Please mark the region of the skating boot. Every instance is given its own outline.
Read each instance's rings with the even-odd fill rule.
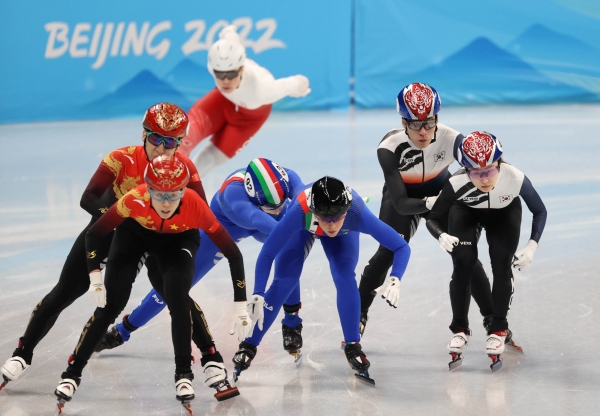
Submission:
[[[360,317],[359,332],[362,339],[368,320],[368,317],[367,312],[361,312]]]
[[[113,349],[125,343],[119,332],[116,326],[109,329],[103,338],[95,348],[95,352],[100,352],[106,349]]]
[[[295,358],[294,362],[297,368],[302,364],[302,358],[301,349],[303,342],[301,334],[302,328],[302,324],[300,324],[294,328],[290,328],[284,324],[282,325],[283,345],[285,351],[286,351]]]
[[[247,370],[255,356],[257,351],[257,347],[244,341],[242,341],[239,346],[238,350],[235,354],[232,360],[234,364],[234,373],[233,378],[236,382],[242,371]]]
[[[344,349],[347,360],[350,365],[357,373],[355,373],[355,377],[361,381],[373,386],[375,385],[375,381],[369,376],[368,370],[370,366],[370,363],[363,352],[360,343],[347,343]]]
[[[464,349],[468,344],[469,340],[469,334],[462,332],[456,332],[453,336],[447,347],[452,358],[452,360],[449,364],[449,372],[461,366],[463,360],[462,353]]]
[[[208,387],[215,388],[217,392],[214,396],[218,401],[223,401],[239,395],[238,387],[232,387],[227,378],[227,371],[222,362],[209,361],[204,364],[204,371],[205,379],[204,384]]]
[[[55,410],[55,415],[59,415],[62,414],[62,410],[66,402],[70,402],[80,383],[80,378],[65,372],[61,375],[61,379],[54,393],[57,398],[57,406]]]
[[[9,382],[16,379],[24,372],[28,365],[22,357],[15,356],[8,359],[3,365],[0,370],[2,374],[3,380],[2,384],[0,386],[0,391]]]
[[[523,354],[524,353],[523,348],[515,343],[513,339],[512,340],[513,334],[512,332],[509,328],[507,331],[508,333],[505,340],[505,346],[511,350],[511,351]]]
[[[489,335],[486,344],[486,352],[493,362],[490,366],[492,372],[495,372],[502,368],[502,360],[501,355],[504,351],[505,347],[505,343],[508,333],[507,329],[503,331],[496,331]]]
[[[195,378],[192,372],[188,373],[176,374],[175,377],[176,399],[180,401],[182,405],[189,415],[193,415],[190,403],[195,397],[195,393],[194,388],[191,381]]]

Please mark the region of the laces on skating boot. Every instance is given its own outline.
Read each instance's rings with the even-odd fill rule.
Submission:
[[[192,381],[194,377],[193,373],[187,373],[175,374],[176,399],[180,401],[182,405],[189,415],[193,415],[190,403],[195,397],[195,393]]]
[[[112,349],[122,345],[124,341],[119,332],[117,326],[112,326],[114,327],[110,328],[96,347],[94,352],[100,352],[106,349]]]
[[[501,355],[504,351],[506,337],[507,339],[508,331],[506,330],[493,332],[489,335],[486,344],[486,352],[492,361],[490,367],[493,373],[502,368],[502,360]]]
[[[282,328],[283,344],[284,350],[294,357],[294,360],[296,367],[299,367],[302,361],[302,356],[301,349],[303,342],[301,334],[302,328],[302,324],[300,324],[294,328],[289,327],[284,324],[283,323]]]
[[[205,379],[204,384],[211,388],[215,388],[217,392],[214,396],[218,401],[223,401],[239,395],[239,391],[236,387],[231,385],[227,379],[227,371],[222,362],[209,361],[204,364],[204,369]]]
[[[249,343],[242,341],[239,345],[239,349],[235,354],[232,360],[234,364],[234,373],[233,378],[236,382],[242,371],[244,371],[248,369],[257,352],[257,347]]]
[[[367,312],[362,312],[361,310],[359,328],[359,332],[362,339],[368,320],[368,317]]]
[[[375,385],[375,381],[369,376],[368,370],[370,367],[370,363],[363,352],[360,343],[347,343],[344,349],[345,354],[348,362],[352,369],[356,371],[355,377],[361,381],[373,386]]]
[[[452,359],[449,365],[449,372],[461,366],[463,360],[462,353],[464,349],[468,344],[470,333],[462,332],[455,333],[447,346]]]
[[[9,382],[14,380],[18,378],[25,370],[28,366],[24,358],[17,356],[15,356],[8,359],[2,366],[0,370],[2,374],[3,382],[0,386],[0,391]]]
[[[55,410],[55,415],[59,415],[62,414],[62,410],[66,402],[70,402],[79,385],[81,381],[79,377],[76,377],[69,373],[64,372],[61,376],[61,379],[54,393],[57,398],[57,406]]]

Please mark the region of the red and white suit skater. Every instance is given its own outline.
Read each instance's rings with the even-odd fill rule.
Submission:
[[[179,152],[188,156],[201,141],[212,135],[209,143],[193,159],[201,177],[215,167],[223,164],[238,153],[250,140],[265,122],[270,114],[273,103],[287,96],[302,97],[310,92],[309,81],[304,75],[298,75],[277,79],[266,69],[246,57],[245,49],[236,31],[236,27],[232,25],[223,29],[219,34],[220,40],[212,45],[208,54],[208,71],[215,78],[216,88],[197,101],[188,112],[190,123],[189,133],[182,141]]]

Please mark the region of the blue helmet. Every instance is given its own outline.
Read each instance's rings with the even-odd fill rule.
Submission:
[[[463,138],[456,150],[455,157],[459,164],[466,168],[482,168],[491,165],[502,157],[503,150],[500,142],[493,134],[482,131],[476,131]]]
[[[412,83],[403,88],[397,96],[396,105],[398,113],[404,118],[410,120],[423,120],[435,116],[439,111],[441,107],[441,99],[435,89],[427,84],[421,83]]]
[[[270,160],[263,158],[252,159],[246,170],[244,181],[245,188],[249,198],[255,205],[272,209],[280,207],[290,195],[290,186],[288,174],[283,168]]]

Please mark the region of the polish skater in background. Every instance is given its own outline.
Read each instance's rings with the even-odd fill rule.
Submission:
[[[277,79],[266,69],[246,57],[246,51],[237,32],[236,26],[230,25],[222,30],[219,35],[220,39],[211,46],[208,53],[208,71],[215,78],[216,88],[197,101],[189,111],[191,125],[189,133],[182,142],[180,152],[188,157],[197,145],[208,136],[212,136],[210,140],[193,159],[201,176],[205,176],[210,170],[225,163],[239,152],[259,130],[269,117],[273,103],[287,96],[297,98],[306,96],[310,91],[308,78],[302,75],[298,75]]]

